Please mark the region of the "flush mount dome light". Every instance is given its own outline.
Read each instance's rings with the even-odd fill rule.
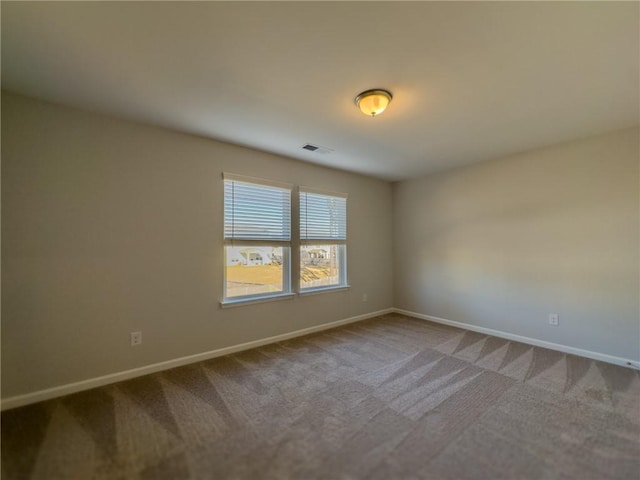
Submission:
[[[382,89],[371,89],[363,92],[356,96],[355,103],[364,115],[373,117],[382,113],[388,105],[393,97],[389,91]]]

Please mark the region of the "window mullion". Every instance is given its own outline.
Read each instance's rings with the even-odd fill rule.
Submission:
[[[300,214],[301,204],[299,190],[297,187],[293,190],[296,194],[292,196],[291,222],[292,230],[290,279],[292,291],[299,292],[301,287],[300,282],[300,269],[301,261],[300,256],[301,234],[301,229]]]

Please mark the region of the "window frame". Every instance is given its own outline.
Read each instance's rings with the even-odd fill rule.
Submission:
[[[296,295],[305,296],[351,289],[348,280],[347,259],[348,195],[344,193],[304,186],[297,186],[290,183],[226,172],[222,174],[223,184],[223,278],[221,307],[226,308],[256,303],[268,302],[287,299],[293,299]],[[288,190],[289,194],[289,240],[231,239],[226,237],[226,198],[225,193],[227,180],[267,187],[273,187]],[[227,297],[227,250],[228,246],[259,246],[282,247],[283,287],[282,292],[271,292]],[[329,239],[325,238],[311,239],[302,239],[301,217],[301,193],[308,193],[332,197],[343,198],[345,202],[344,211],[344,239]],[[340,283],[324,286],[303,288],[300,275],[302,266],[301,257],[301,249],[304,245],[337,245],[338,278]]]
[[[299,271],[303,265],[299,262],[298,274],[299,280],[298,294],[302,296],[325,292],[349,289],[350,287],[347,275],[347,253],[346,243],[315,243],[312,245],[337,245],[338,247],[337,257],[338,269],[338,275],[339,283],[328,285],[308,287],[303,287]],[[298,250],[303,246],[300,243]]]
[[[348,194],[340,192],[333,191],[304,186],[299,186],[297,190],[297,202],[298,208],[297,217],[298,221],[297,238],[298,241],[296,246],[298,257],[296,268],[298,280],[297,290],[299,295],[308,295],[318,293],[342,290],[350,288],[348,281],[347,256],[348,226]],[[343,238],[310,237],[308,225],[304,227],[305,237],[303,240],[302,211],[302,193],[344,199],[344,234]],[[338,246],[336,258],[338,269],[338,283],[329,285],[308,287],[302,287],[301,271],[302,267],[301,250],[304,245],[312,246],[333,245]],[[310,217],[306,215],[307,223]]]
[[[292,278],[291,274],[293,239],[293,227],[292,222],[294,185],[288,183],[223,172],[223,278],[221,306],[225,307],[289,298],[293,298],[295,294],[292,289]],[[289,240],[264,239],[229,238],[226,233],[227,228],[226,211],[226,181],[244,183],[259,186],[276,188],[288,191],[288,221]],[[227,283],[227,260],[228,250],[230,246],[237,247],[282,247],[282,291],[232,296],[228,296]]]

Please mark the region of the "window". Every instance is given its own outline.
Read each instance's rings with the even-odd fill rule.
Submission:
[[[291,185],[252,179],[235,175],[224,174],[224,224],[225,258],[224,301],[255,299],[291,293],[290,268],[291,230]]]
[[[300,291],[308,291],[312,289],[346,286],[346,229],[347,225],[346,206],[347,199],[346,195],[321,193],[301,186],[299,195],[300,221]]]
[[[346,263],[347,215],[346,209],[347,195],[318,191],[304,187],[299,188],[299,201],[292,205],[293,185],[224,173],[224,305],[240,304],[249,301],[293,296],[292,282],[300,293],[305,293],[347,287]],[[291,277],[291,251],[294,246],[299,255],[292,256],[297,260]],[[299,220],[293,235],[291,226],[292,214]]]

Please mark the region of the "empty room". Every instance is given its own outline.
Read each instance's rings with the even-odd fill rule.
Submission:
[[[639,479],[640,471],[640,2],[24,2],[1,2],[1,479],[315,479],[338,480]]]

